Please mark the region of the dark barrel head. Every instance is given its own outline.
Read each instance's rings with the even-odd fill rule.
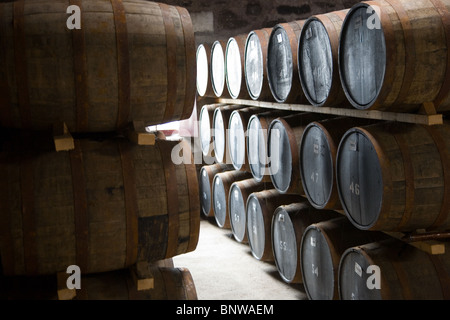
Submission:
[[[326,206],[330,198],[332,190],[334,177],[334,164],[327,136],[320,126],[312,122],[306,127],[302,137],[300,148],[300,166],[301,180],[303,184],[303,188],[308,199],[315,208],[321,209]]]
[[[298,263],[298,252],[296,235],[293,223],[288,212],[281,206],[275,210],[272,220],[272,247],[276,265],[282,279],[286,282],[291,283],[296,276]]]
[[[225,60],[224,49],[220,41],[215,41],[211,48],[211,63],[210,67],[211,77],[211,82],[214,92],[217,97],[221,97],[222,96],[225,84]]]
[[[227,214],[227,197],[224,185],[220,175],[216,175],[213,180],[213,185],[212,190],[213,196],[213,202],[214,214],[217,225],[221,228],[225,226]]]
[[[367,284],[368,280],[368,277],[372,275],[372,272],[367,272],[368,267],[373,264],[372,263],[360,248],[354,247],[346,250],[342,255],[339,267],[339,295],[341,300],[381,300],[381,290],[374,288],[369,288]]]
[[[269,128],[268,143],[268,156],[270,163],[269,169],[273,185],[279,192],[283,193],[287,191],[291,183],[292,169],[292,153],[288,133],[282,121],[276,118],[271,124]]]
[[[307,20],[303,27],[299,41],[298,50],[298,69],[300,79],[304,93],[309,102],[313,105],[319,106],[326,101],[331,90],[333,73],[333,60],[331,44],[327,30],[321,21],[314,17]]]
[[[229,198],[229,207],[230,221],[232,232],[234,237],[238,242],[242,242],[245,238],[246,232],[246,202],[243,197],[241,190],[237,184],[233,183],[230,189]]]
[[[231,97],[235,99],[239,96],[243,79],[242,70],[242,63],[240,53],[240,49],[238,43],[235,38],[231,37],[227,43],[225,57],[225,74],[228,91]]]
[[[367,109],[371,107],[376,100],[382,87],[386,70],[386,46],[384,33],[381,24],[381,20],[374,8],[366,4],[361,3],[352,7],[345,19],[342,26],[339,48],[339,67],[342,86],[347,97],[353,106],[359,109]]]
[[[314,225],[310,225],[305,231],[302,238],[300,253],[300,260],[304,287],[309,299],[314,300],[332,300],[334,296],[334,268],[330,248],[327,240],[319,228]]]
[[[246,147],[246,140],[245,133],[247,129],[244,126],[241,116],[241,114],[236,110],[232,112],[229,121],[228,128],[228,134],[229,150],[231,159],[233,165],[236,170],[240,170],[245,163]]]
[[[357,128],[348,130],[341,140],[338,150],[336,162],[336,170],[338,191],[341,202],[344,209],[351,222],[359,229],[368,229],[375,224],[379,216],[382,204],[383,196],[383,180],[379,156],[372,141],[376,141],[373,137],[369,136],[367,132]]]
[[[266,143],[267,132],[263,131],[258,115],[252,115],[249,120],[247,132],[247,152],[250,169],[253,176],[256,181],[261,181],[266,173],[267,164],[267,152]]]
[[[263,256],[266,245],[272,245],[265,243],[265,227],[263,214],[262,210],[261,205],[258,198],[253,193],[248,197],[246,209],[247,223],[247,231],[248,239],[252,254],[256,259],[260,260]]]
[[[200,44],[197,49],[196,56],[197,73],[196,80],[197,91],[200,96],[205,96],[209,83],[209,60],[208,58],[210,53],[206,51],[211,49],[203,44]]]
[[[274,98],[278,102],[285,102],[288,97],[292,87],[293,75],[293,65],[294,67],[292,51],[289,38],[285,29],[281,25],[277,25],[272,30],[269,41],[267,55],[267,72],[270,89]]]
[[[202,212],[205,216],[208,216],[211,209],[211,186],[208,173],[207,174],[206,168],[202,167],[200,171],[200,182],[199,186],[200,190],[200,200],[201,204]]]
[[[253,100],[257,100],[260,96],[262,91],[264,78],[264,67],[263,54],[260,40],[257,34],[253,31],[249,33],[246,41],[245,50],[245,79],[248,92],[250,96]]]

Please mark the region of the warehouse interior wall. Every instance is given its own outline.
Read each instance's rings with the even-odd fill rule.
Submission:
[[[278,23],[283,23],[297,20],[306,19],[312,15],[349,8],[360,1],[354,0],[325,0],[321,1],[309,0],[275,0],[273,1],[261,0],[164,0],[166,4],[185,7],[189,11],[192,20],[197,44],[205,42],[213,43],[216,40],[225,40],[229,37],[240,34],[244,34],[256,29],[266,28],[270,28],[274,26]]]

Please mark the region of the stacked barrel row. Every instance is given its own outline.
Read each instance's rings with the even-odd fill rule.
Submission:
[[[203,213],[207,216],[214,216],[219,227],[230,227],[236,240],[249,243],[253,255],[259,260],[274,260],[281,277],[286,282],[303,282],[308,298],[316,299],[449,299],[450,254],[431,255],[385,234],[391,231],[408,233],[420,230],[446,233],[449,229],[448,177],[449,159],[449,123],[434,126],[338,117],[316,113],[291,112],[250,107],[241,102],[237,105],[216,104],[204,106],[200,114],[200,138],[204,154],[214,158],[218,163],[202,168],[200,189]],[[445,111],[444,97],[448,95],[446,71],[450,65],[446,59],[437,59],[436,53],[448,55],[447,36],[450,1],[397,2],[393,8],[390,1],[364,2],[344,12],[334,12],[309,19],[280,25],[260,33],[268,34],[267,47],[259,46],[266,55],[261,79],[268,84],[272,94],[261,99],[286,103],[307,101],[317,106],[345,106],[348,100],[356,108],[416,112],[421,104],[432,102],[438,111]],[[421,61],[400,50],[403,41],[410,50],[412,44]],[[271,56],[270,42],[290,44]],[[297,90],[292,83],[296,81],[291,65],[297,61],[300,75]],[[439,74],[425,75],[428,66],[440,64]],[[425,37],[441,48],[434,51],[423,44]],[[277,71],[272,74],[286,77],[277,81],[271,79],[271,66]],[[325,16],[338,24],[340,29],[324,23]],[[422,27],[431,21],[434,25],[424,35]],[[335,44],[334,50],[325,48],[323,39]],[[405,75],[402,83],[390,73]],[[254,32],[248,34],[245,55]],[[331,92],[319,88],[336,88],[330,100]],[[390,57],[394,55],[398,59],[395,67]],[[333,39],[330,30],[341,32]],[[285,36],[293,29],[295,37]],[[411,19],[419,10],[422,16]],[[399,56],[408,55],[405,63]],[[390,30],[399,30],[403,37]],[[371,27],[370,22],[382,24]],[[254,101],[261,98],[249,95]],[[332,73],[325,73],[329,65]],[[409,23],[410,29],[401,29]]]
[[[418,112],[424,102],[432,102],[438,112],[448,111],[450,107],[450,63],[448,59],[448,17],[450,6],[447,0],[401,1],[364,1],[351,8],[312,16],[307,19],[278,24],[271,28],[261,29],[212,43],[200,45],[197,50],[197,90],[200,97],[251,99],[284,103],[311,104],[318,107],[353,107],[359,109],[372,109],[400,112]]]
[[[142,127],[187,118],[192,114],[195,96],[195,40],[190,15],[184,8],[140,0],[74,1],[70,2],[79,9],[80,28],[70,27],[67,1],[38,1],[20,0],[0,4],[0,123],[2,127],[0,163],[1,180],[0,213],[1,284],[43,283],[46,276],[54,278],[74,265],[79,267],[82,279],[77,298],[86,298],[175,299],[196,298],[189,270],[166,266],[164,271],[152,266],[159,261],[194,250],[198,242],[200,210],[197,173],[189,146],[184,141],[171,141],[159,136],[154,145],[138,145],[125,138],[125,132],[133,127],[131,123],[141,122]],[[154,289],[134,295],[135,288],[129,283],[130,271],[139,263],[148,263],[148,273],[154,281]],[[53,130],[62,122],[75,141],[69,151],[55,151]],[[6,298],[24,298],[30,286],[22,286],[5,293]],[[177,166],[171,158],[172,148],[183,145],[183,162]],[[178,290],[189,286],[190,295],[163,295],[162,290]],[[48,297],[44,291],[36,293],[39,300]],[[24,296],[8,295],[14,290]]]

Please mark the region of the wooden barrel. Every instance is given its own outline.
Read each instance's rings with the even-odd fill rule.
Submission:
[[[335,165],[338,146],[342,137],[347,131],[353,127],[361,125],[367,125],[376,121],[356,118],[339,117],[310,123],[305,129],[300,144],[300,160],[299,158],[301,181],[305,194],[312,206],[319,209],[342,209],[336,185],[336,178]]]
[[[225,66],[225,60],[226,46],[227,42],[223,40],[217,40],[212,44],[211,49],[211,79],[212,87],[216,97],[228,98],[229,94],[225,87],[225,81],[226,83],[225,74],[226,71]]]
[[[253,178],[244,180],[236,181],[231,185],[228,197],[228,202],[230,217],[230,224],[233,236],[234,236],[235,240],[241,243],[247,243],[248,239],[246,231],[247,218],[246,217],[246,207],[248,196],[254,192],[262,191],[268,187],[265,183],[255,181]]]
[[[245,82],[250,98],[254,100],[273,101],[273,98],[270,89],[267,77],[267,69],[266,65],[267,57],[267,50],[269,39],[272,29],[270,28],[263,29],[255,30],[250,32],[246,40],[245,48],[244,67]]]
[[[226,46],[225,61],[225,74],[227,87],[229,95],[234,99],[248,99],[249,96],[245,82],[245,71],[244,73],[245,65],[245,46],[247,34],[243,34],[231,37],[230,37],[228,41]]]
[[[244,180],[251,178],[251,176],[248,172],[235,170],[233,171],[229,171],[216,174],[213,180],[212,192],[213,196],[213,200],[214,216],[217,224],[220,228],[229,229],[231,228],[230,219],[230,208],[228,204],[228,199],[231,186],[234,182]]]
[[[352,247],[388,238],[384,233],[367,231],[360,230],[353,226],[345,216],[341,216],[337,218],[312,224],[305,229],[301,242],[300,256],[303,284],[308,298],[312,300],[339,300],[338,281],[338,270],[341,257],[345,250]]]
[[[450,205],[449,191],[450,183],[450,124],[430,126],[392,122],[387,122],[374,125],[352,128],[344,135],[339,146],[336,163],[337,184],[340,200],[347,216],[358,228],[370,230],[410,232],[419,229],[442,230],[448,229],[450,225],[449,209]]]
[[[229,122],[232,112],[235,110],[243,108],[242,106],[236,105],[225,105],[215,109],[213,115],[213,122],[212,126],[214,154],[217,162],[222,163],[232,164],[230,157],[229,142],[228,138]]]
[[[276,208],[283,205],[300,202],[304,200],[301,196],[292,194],[281,194],[275,189],[268,189],[263,191],[251,193],[248,198],[246,206],[247,226],[247,235],[249,244],[252,254],[257,260],[264,261],[274,261],[272,248],[271,229],[272,218]]]
[[[0,35],[2,47],[0,61],[2,107],[0,114],[0,124],[5,127],[36,129],[45,129],[63,120],[71,132],[91,132],[112,131],[122,128],[130,122],[139,120],[149,125],[189,118],[193,110],[196,90],[195,44],[192,24],[188,11],[183,8],[152,2],[135,0],[89,1],[75,1],[80,8],[81,29],[67,29],[69,3],[63,0],[39,1],[20,0],[0,4]]]
[[[247,145],[247,157],[249,166],[249,170],[252,174],[254,179],[257,181],[262,181],[267,182],[271,181],[269,170],[269,161],[267,151],[267,141],[269,126],[272,121],[279,117],[287,116],[290,112],[281,110],[271,110],[271,111],[253,114],[248,121],[247,130],[246,147]]]
[[[215,97],[210,77],[211,59],[211,45],[206,43],[202,43],[198,45],[196,55],[196,64],[197,68],[196,79],[196,86],[199,97]]]
[[[3,151],[0,158],[0,171],[3,177],[1,182],[0,213],[1,221],[0,244],[2,268],[5,275],[31,275],[52,274],[61,271],[74,264],[79,266],[84,274],[102,272],[125,268],[139,261],[157,261],[195,250],[198,241],[200,210],[197,175],[189,144],[184,141],[173,141],[157,140],[155,147],[132,145],[126,139],[117,138],[101,140],[75,139],[75,149],[68,152],[50,152],[31,153],[26,151],[27,144],[18,145],[13,141],[14,147],[23,150],[20,154]],[[171,157],[172,151],[182,147],[184,164],[175,165]]]
[[[210,105],[204,105],[200,110],[198,121],[199,123],[199,129],[198,133],[202,152],[204,156],[209,156],[214,157],[213,130],[213,120],[214,110],[219,107],[224,106],[224,104],[212,104]]]
[[[302,186],[299,168],[299,148],[304,129],[309,123],[326,118],[328,116],[312,113],[298,113],[273,120],[269,126],[268,141],[268,157],[270,162],[269,171],[272,182],[275,188],[282,193],[294,193],[303,194],[303,190]]]
[[[338,60],[339,38],[342,24],[349,10],[347,9],[313,16],[306,20],[301,33],[298,45],[298,69],[300,80],[304,94],[310,103],[314,106],[320,107],[343,106],[348,102],[346,98],[340,82]]]
[[[247,134],[248,123],[251,116],[260,111],[260,109],[256,108],[243,108],[241,109],[234,110],[231,114],[229,119],[228,132],[227,131],[228,136],[229,154],[233,165],[236,170],[250,171],[250,167],[246,150]]]
[[[300,20],[287,23],[278,24],[272,29],[267,50],[267,72],[269,85],[272,95],[276,102],[285,103],[308,103],[302,90],[298,74],[298,61],[297,57],[298,51],[298,43],[301,31],[305,20]]]
[[[233,166],[225,164],[215,164],[203,166],[200,170],[199,186],[200,196],[200,201],[203,215],[206,217],[213,217],[214,215],[212,193],[212,188],[214,176],[218,173],[233,170]]]
[[[350,248],[343,253],[338,270],[339,278],[339,296],[343,300],[450,300],[450,285],[450,255],[446,247],[445,254],[432,255],[396,239],[389,239]],[[376,274],[378,272],[380,288],[374,287],[376,282]]]
[[[330,219],[335,218],[340,215],[334,211],[324,210],[317,210],[305,202],[295,203],[279,206],[275,211],[272,218],[271,230],[272,246],[275,263],[278,271],[284,282],[291,283],[302,283],[302,278],[299,251],[303,234],[306,228],[311,224]]]
[[[342,26],[339,51],[339,68],[342,85],[348,99],[355,108],[386,110],[398,112],[416,112],[424,102],[433,102],[437,111],[450,111],[450,58],[448,54],[450,39],[449,2],[440,0],[422,0],[418,1],[398,0],[392,1],[382,0],[380,1],[369,1],[357,4],[351,8]]]
[[[145,290],[138,290],[134,279],[129,269],[124,269],[81,276],[81,289],[76,289],[76,296],[71,300],[197,300],[197,295],[194,281],[190,272],[187,268],[163,267],[151,266],[150,271],[153,277],[153,288]],[[50,276],[42,276],[26,277],[22,276],[6,277],[4,280],[5,283],[0,290],[6,300],[58,300],[58,296],[57,292],[58,288],[56,275]]]

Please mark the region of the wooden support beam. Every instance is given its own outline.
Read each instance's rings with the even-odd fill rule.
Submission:
[[[131,273],[137,289],[139,291],[147,290],[155,288],[154,287],[154,278],[149,267],[149,263],[147,262],[139,262],[137,263],[131,267]]]
[[[156,134],[151,132],[146,131],[146,127],[142,121],[133,121],[125,131],[125,134],[129,140],[133,143],[140,145],[154,145],[156,141]]]
[[[436,125],[443,124],[443,115],[434,113],[432,111],[432,106],[428,103],[421,107],[428,112],[427,114],[414,113],[401,113],[373,110],[361,110],[353,108],[318,107],[310,105],[277,103],[258,101],[234,99],[224,99],[222,98],[217,100],[220,103],[241,105],[282,110],[304,112],[309,112],[334,115],[378,120],[403,122],[427,125]]]
[[[58,300],[71,300],[75,298],[76,296],[76,289],[69,289],[67,286],[67,280],[70,275],[64,271],[62,272],[57,273],[57,294]]]
[[[75,149],[74,140],[68,129],[66,124],[63,122],[60,123],[54,124],[53,129],[53,137],[55,149],[57,152],[62,151],[66,151]]]

